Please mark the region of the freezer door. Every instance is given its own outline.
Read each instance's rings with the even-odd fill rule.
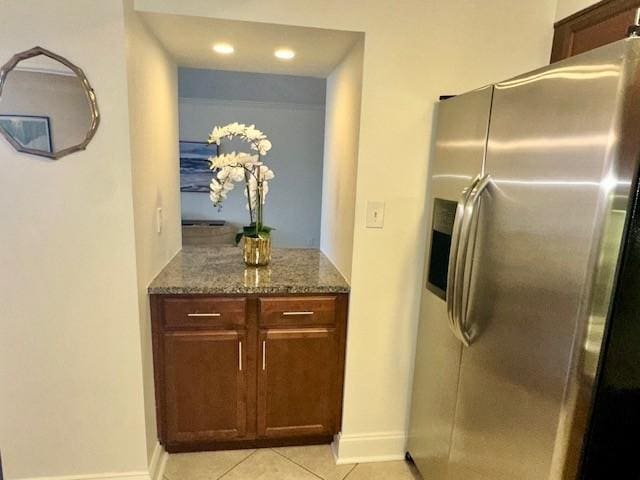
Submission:
[[[624,218],[632,173],[637,155],[637,134],[625,145],[625,130],[637,126],[637,95],[625,95],[637,74],[638,42],[624,41],[496,85],[494,95],[485,170],[492,178],[476,212],[478,225],[470,277],[471,288],[466,326],[473,341],[463,352],[450,460],[450,480],[539,480],[572,478],[565,464],[578,454],[594,375],[586,353],[598,355],[601,338],[596,331],[606,314],[622,234],[620,214]],[[577,406],[576,398],[586,393],[587,405]]]
[[[452,225],[456,204],[462,192],[482,170],[492,93],[492,86],[440,102],[437,108],[437,129],[434,145],[434,156],[430,168],[431,195],[427,208],[427,238],[426,273],[425,277],[417,342],[411,424],[408,449],[426,480],[438,480],[446,478],[446,474],[458,381],[459,365],[462,344],[456,339],[449,328],[445,301],[448,260]]]

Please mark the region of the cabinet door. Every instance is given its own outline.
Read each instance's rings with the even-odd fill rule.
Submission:
[[[336,331],[332,328],[305,328],[303,329],[271,329],[261,330],[259,338],[258,391],[258,436],[268,438],[333,435],[336,431],[340,405],[338,365],[340,361],[338,353]]]
[[[556,23],[551,58],[552,63],[599,47],[623,39],[627,37],[628,28],[634,24],[636,12],[640,5],[640,0],[609,0],[600,2]]]
[[[236,331],[219,331],[215,332],[187,332],[165,333],[164,338],[165,364],[165,392],[167,443],[221,440],[231,439],[244,436],[246,425],[246,343],[244,334]]]

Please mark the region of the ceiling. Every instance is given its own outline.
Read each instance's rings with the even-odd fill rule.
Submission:
[[[145,22],[159,40],[180,66],[232,71],[295,75],[317,77],[326,77],[344,57],[362,34],[353,32],[238,21],[223,20],[210,18],[139,12]],[[273,53],[278,48],[291,48],[297,53],[293,60],[285,61],[275,58]],[[225,56],[213,52],[212,45],[221,42],[228,43],[234,46],[235,53]]]

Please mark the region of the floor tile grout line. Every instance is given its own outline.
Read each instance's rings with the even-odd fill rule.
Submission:
[[[347,480],[347,479],[356,468],[359,464],[357,463],[355,464],[354,464],[350,471],[343,477],[343,480]]]
[[[273,448],[271,448],[272,451],[288,461],[293,464],[301,468],[310,473],[321,480],[325,480],[324,478],[314,472],[310,470],[306,467],[296,462],[282,453],[279,452]]]
[[[271,451],[288,462],[298,467],[321,480],[326,480],[324,477],[311,470],[304,465],[290,458],[285,454],[273,448],[259,448],[254,450],[241,460],[229,468],[213,480],[221,480],[238,467],[245,462],[259,451],[271,450]],[[351,468],[341,480],[347,480],[359,464],[360,463],[354,463]],[[171,480],[165,473],[162,480]]]
[[[239,462],[224,472],[221,476],[217,477],[217,479],[215,480],[220,480],[229,473],[240,465],[246,461],[258,451],[258,449],[254,449],[254,451],[252,452]]]

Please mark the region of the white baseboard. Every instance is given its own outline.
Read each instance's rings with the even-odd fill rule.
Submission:
[[[168,455],[162,446],[157,441],[149,466],[149,476],[150,480],[162,480],[164,476]]]
[[[113,473],[77,475],[24,478],[19,480],[162,480],[164,475],[168,454],[159,443],[157,443],[148,468],[148,472],[135,472]]]
[[[19,480],[150,480],[148,472],[125,472],[123,473],[112,473],[96,474],[78,475],[56,476],[37,477],[29,478],[22,478]]]
[[[340,434],[336,436],[332,444],[332,448],[337,464],[345,464],[379,462],[398,460],[404,460],[407,437],[405,432],[376,432],[376,433],[353,435],[348,435]]]

